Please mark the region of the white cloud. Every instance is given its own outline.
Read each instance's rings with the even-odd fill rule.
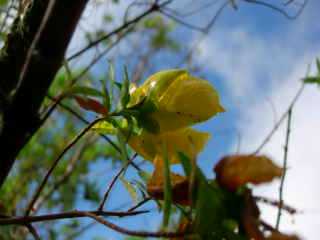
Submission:
[[[304,212],[294,217],[296,224],[291,224],[292,217],[285,215],[281,227],[285,230],[296,231],[307,239],[315,239],[318,234],[316,226],[320,226],[320,220],[317,220],[320,213],[320,207],[318,203],[320,196],[320,190],[318,186],[320,179],[318,172],[320,168],[319,154],[320,118],[319,104],[320,100],[320,90],[314,87],[308,86],[299,100],[294,109],[289,149],[289,168],[285,183],[284,200],[289,204]],[[250,124],[244,126],[242,120],[239,120],[239,128],[243,138],[243,151],[248,152],[254,151],[257,146],[264,138],[273,126],[272,117],[268,110],[268,106],[257,103],[253,107],[249,107],[244,113],[244,119],[250,119]],[[298,87],[298,79],[304,76],[305,72],[305,64],[297,63],[298,70],[282,82],[274,87],[271,96],[277,109],[282,113],[286,110],[293,96],[296,92]],[[283,149],[285,138],[286,125],[285,122],[282,126],[262,151],[272,157],[277,162],[282,165],[283,153]],[[272,184],[257,188],[255,193],[273,198],[278,199],[278,193],[279,181]],[[276,209],[263,208],[263,215],[270,223],[274,223],[276,218]]]
[[[267,99],[271,100],[276,109],[278,118],[288,107],[290,102],[300,86],[300,79],[305,76],[307,65],[314,61],[315,57],[320,55],[320,43],[310,41],[311,35],[320,30],[313,27],[313,17],[312,10],[298,22],[293,24],[292,28],[283,31],[281,36],[276,35],[271,38],[264,39],[262,34],[253,34],[250,30],[250,26],[242,25],[236,28],[215,29],[214,39],[208,39],[201,45],[202,52],[199,62],[207,65],[207,69],[219,75],[226,86],[228,92],[235,105],[239,104],[240,118],[236,120],[241,137],[242,152],[253,152],[273,127],[274,121],[274,114]],[[307,86],[303,94],[294,108],[291,136],[289,150],[289,168],[285,185],[284,198],[285,202],[304,212],[293,217],[284,214],[280,228],[285,231],[296,232],[305,239],[318,239],[318,234],[320,207],[319,203],[320,195],[320,189],[318,185],[320,178],[318,172],[320,168],[320,149],[319,145],[320,129],[320,90],[313,86]],[[282,164],[286,128],[285,123],[262,151],[271,156],[278,163]],[[261,195],[278,199],[279,180],[271,184],[257,188],[255,193]],[[262,207],[262,217],[274,225],[276,218],[276,209],[268,207]]]

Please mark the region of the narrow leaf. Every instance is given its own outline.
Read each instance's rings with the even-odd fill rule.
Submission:
[[[189,157],[182,152],[178,152],[178,155],[180,159],[182,165],[185,173],[187,175],[185,176],[190,176],[192,169],[192,167]]]
[[[317,77],[307,77],[303,79],[304,83],[316,84],[320,84],[320,76],[315,76]]]
[[[120,128],[117,133],[117,137],[118,139],[119,145],[121,152],[121,159],[123,162],[127,162],[128,160],[129,159],[126,145],[127,145],[126,141],[126,137],[125,136],[121,131]]]
[[[129,85],[130,83],[128,74],[127,69],[125,66],[124,73],[124,78],[123,83],[121,88],[120,99],[120,105],[121,109],[124,109],[129,102],[130,98],[129,89]]]
[[[126,189],[130,195],[130,196],[134,202],[135,203],[139,202],[138,201],[138,197],[135,187],[128,181],[124,178],[125,177],[120,176],[120,179],[123,185]]]
[[[111,108],[111,101],[109,92],[106,85],[103,81],[100,81],[101,83],[103,94],[103,100],[104,106],[108,109],[109,109],[110,112]]]
[[[81,107],[86,110],[92,111],[99,114],[106,115],[108,114],[108,110],[100,103],[97,101],[93,99],[87,98],[83,98],[78,96],[74,96],[75,99],[79,105]]]
[[[107,121],[99,121],[99,122],[95,124],[92,128],[92,130],[93,130],[100,134],[108,134],[115,135],[117,134],[117,130],[112,123],[111,123]]]
[[[113,100],[113,91],[115,83],[115,76],[114,67],[113,63],[109,62],[108,77],[108,79],[110,83],[110,89],[109,94],[110,102],[114,101]]]

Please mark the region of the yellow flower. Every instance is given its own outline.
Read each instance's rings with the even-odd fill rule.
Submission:
[[[150,77],[139,87],[132,85],[130,88],[130,101],[127,107],[141,111],[137,116],[137,120],[142,129],[140,134],[136,133],[130,134],[128,143],[131,148],[147,160],[151,161],[156,165],[160,166],[163,161],[163,146],[166,146],[168,159],[171,164],[180,163],[178,152],[182,152],[193,160],[203,149],[210,137],[209,133],[198,131],[188,127],[196,123],[205,121],[224,110],[220,103],[218,94],[214,88],[208,81],[191,76],[186,70],[173,69],[156,73]],[[110,123],[103,122],[94,126],[95,130],[101,133],[113,134],[116,132],[114,128]],[[149,126],[153,127],[155,122],[159,131],[152,131],[147,126],[149,120]],[[153,107],[147,111],[142,111],[150,102]],[[125,126],[122,131],[126,132]]]
[[[171,70],[162,71],[155,74],[148,78],[144,84],[132,91],[130,105],[132,106],[137,104],[145,98],[153,102],[157,108],[157,110],[151,113],[149,117],[158,123],[160,133],[174,130],[186,127],[196,123],[205,121],[212,117],[220,112],[224,112],[224,110],[220,103],[218,94],[212,85],[208,81],[191,76],[187,71],[176,69]]]
[[[146,159],[153,162],[155,158],[156,159],[162,158],[163,154],[163,144],[166,144],[167,154],[168,158],[171,164],[181,163],[177,152],[182,152],[191,158],[195,158],[203,149],[210,137],[210,133],[202,132],[198,131],[191,128],[184,128],[175,131],[171,131],[159,134],[152,134],[145,130],[139,135],[133,135],[129,140],[129,144],[135,151]]]

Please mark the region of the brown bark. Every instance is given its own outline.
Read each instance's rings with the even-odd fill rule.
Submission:
[[[88,1],[89,0],[56,0],[53,8],[36,44],[23,78],[17,89],[18,82],[21,72],[26,61],[27,54],[41,24],[48,5],[51,0],[34,0],[32,7],[27,13],[22,22],[18,19],[14,22],[11,32],[7,37],[5,45],[1,51],[0,62],[0,168],[0,188],[5,180],[19,152],[34,133],[40,126],[38,111],[47,93],[48,89],[61,65],[68,45],[74,32],[80,17]]]

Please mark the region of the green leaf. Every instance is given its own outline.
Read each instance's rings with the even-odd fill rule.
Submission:
[[[180,159],[182,165],[185,173],[187,177],[191,175],[192,167],[189,157],[182,152],[178,152],[178,155]]]
[[[108,77],[108,79],[110,83],[110,89],[109,94],[110,102],[114,101],[113,100],[113,91],[115,83],[115,77],[114,66],[112,62],[109,62]]]
[[[215,189],[210,187],[206,181],[198,179],[198,183],[197,187],[198,189],[197,193],[195,209],[196,209],[196,214],[194,224],[194,228],[195,232],[201,236],[201,239],[223,239],[221,235],[222,229],[221,230],[222,221],[225,216],[225,207],[221,193]]]
[[[221,189],[215,182],[209,183],[202,171],[197,167],[195,170],[195,175],[194,188],[192,192],[192,201],[194,204],[195,214],[195,218],[193,226],[193,231],[199,235],[200,239],[204,240],[219,239],[245,239],[234,233],[232,223],[236,225],[237,221],[233,220],[239,218],[240,209],[238,206],[242,204],[238,197],[234,194]],[[178,152],[179,157],[185,173],[187,176],[191,176],[192,172],[192,164],[190,159],[182,152]]]
[[[119,128],[117,132],[117,136],[119,144],[119,145],[121,152],[121,159],[123,162],[127,162],[129,158],[128,156],[127,145],[126,139],[127,139],[123,132],[122,132]]]
[[[164,206],[163,223],[164,227],[167,227],[169,223],[171,209],[172,199],[172,190],[170,176],[170,165],[168,157],[167,148],[165,144],[163,144],[163,148],[164,168],[163,167],[164,175]]]
[[[130,195],[130,196],[134,202],[135,203],[139,202],[138,201],[138,195],[134,186],[128,181],[124,178],[125,177],[120,176],[120,179],[123,185],[126,189]]]
[[[129,103],[130,99],[129,87],[130,83],[128,74],[127,69],[125,66],[124,71],[124,78],[123,83],[121,88],[120,97],[120,109],[125,109],[127,104]]]
[[[303,79],[304,83],[311,84],[320,84],[320,77],[307,77]]]
[[[111,101],[109,92],[105,83],[102,80],[100,81],[101,83],[103,94],[103,102],[104,106],[109,110],[110,113],[111,107]]]
[[[74,86],[76,87],[72,87],[67,93],[70,95],[74,95],[81,94],[87,96],[99,97],[103,97],[104,95],[103,93],[93,88],[84,86]]]
[[[4,6],[3,5],[7,4],[7,0],[0,0],[0,6]]]
[[[93,130],[100,134],[108,134],[115,135],[117,134],[117,130],[112,123],[109,122],[104,120],[105,121],[100,121],[93,126],[92,129]]]

